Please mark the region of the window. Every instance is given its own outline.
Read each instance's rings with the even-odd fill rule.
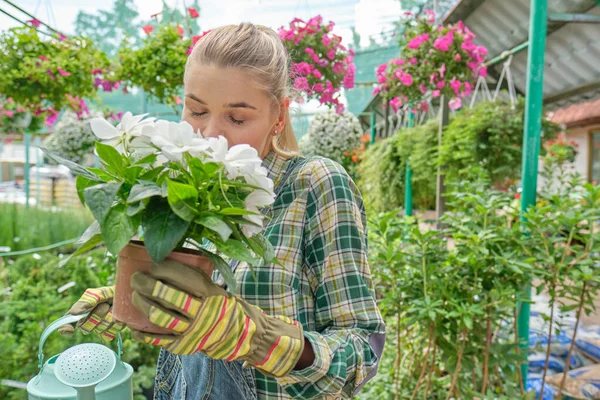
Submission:
[[[591,134],[591,141],[590,161],[591,165],[590,172],[590,182],[600,183],[600,132],[595,132]]]

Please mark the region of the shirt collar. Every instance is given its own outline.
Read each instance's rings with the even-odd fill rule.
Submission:
[[[262,164],[266,168],[268,177],[273,180],[274,186],[277,187],[279,181],[282,177],[285,170],[285,166],[289,160],[280,156],[274,151],[270,151],[263,160]]]

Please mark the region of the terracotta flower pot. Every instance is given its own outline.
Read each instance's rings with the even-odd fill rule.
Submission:
[[[113,305],[113,316],[116,320],[124,323],[131,328],[137,330],[155,333],[163,333],[167,334],[171,332],[153,324],[139,311],[134,306],[131,301],[133,291],[130,285],[130,279],[133,274],[138,271],[150,273],[153,261],[141,241],[131,241],[119,254],[117,265],[117,269],[115,295]],[[198,268],[210,277],[214,268],[209,259],[196,250],[192,249],[182,249],[177,251],[172,252],[167,258]]]

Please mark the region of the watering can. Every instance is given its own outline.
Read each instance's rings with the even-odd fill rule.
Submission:
[[[119,400],[133,400],[133,386],[132,382],[133,368],[121,360],[123,349],[121,336],[118,332],[117,344],[118,350],[117,354],[106,346],[94,343],[86,343],[74,346],[59,354],[53,356],[44,363],[43,346],[49,335],[61,326],[78,321],[89,314],[66,315],[51,323],[44,331],[40,339],[38,356],[40,372],[28,382],[27,387],[29,400]]]

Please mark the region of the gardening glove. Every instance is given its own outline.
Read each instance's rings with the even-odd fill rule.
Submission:
[[[277,377],[283,376],[294,368],[304,348],[303,328],[298,322],[283,316],[272,317],[267,315],[264,311],[229,293],[215,284],[200,270],[169,260],[159,264],[152,264],[151,274],[135,273],[131,278],[131,285],[133,289],[132,303],[155,325],[170,330],[173,334],[156,334],[132,330],[133,339],[149,344],[161,346],[170,352],[176,354],[193,354],[200,351],[213,359],[238,360],[246,361],[244,366],[252,365],[268,376]]]
[[[117,333],[125,328],[125,324],[113,320],[112,313],[112,304],[115,288],[114,286],[87,289],[81,297],[69,310],[66,314],[78,315],[90,312],[88,316],[78,321],[76,325],[82,332],[85,335],[93,332],[99,335],[102,340],[107,343],[113,340]],[[61,335],[71,336],[74,332],[74,326],[70,324],[61,326],[58,330]]]

